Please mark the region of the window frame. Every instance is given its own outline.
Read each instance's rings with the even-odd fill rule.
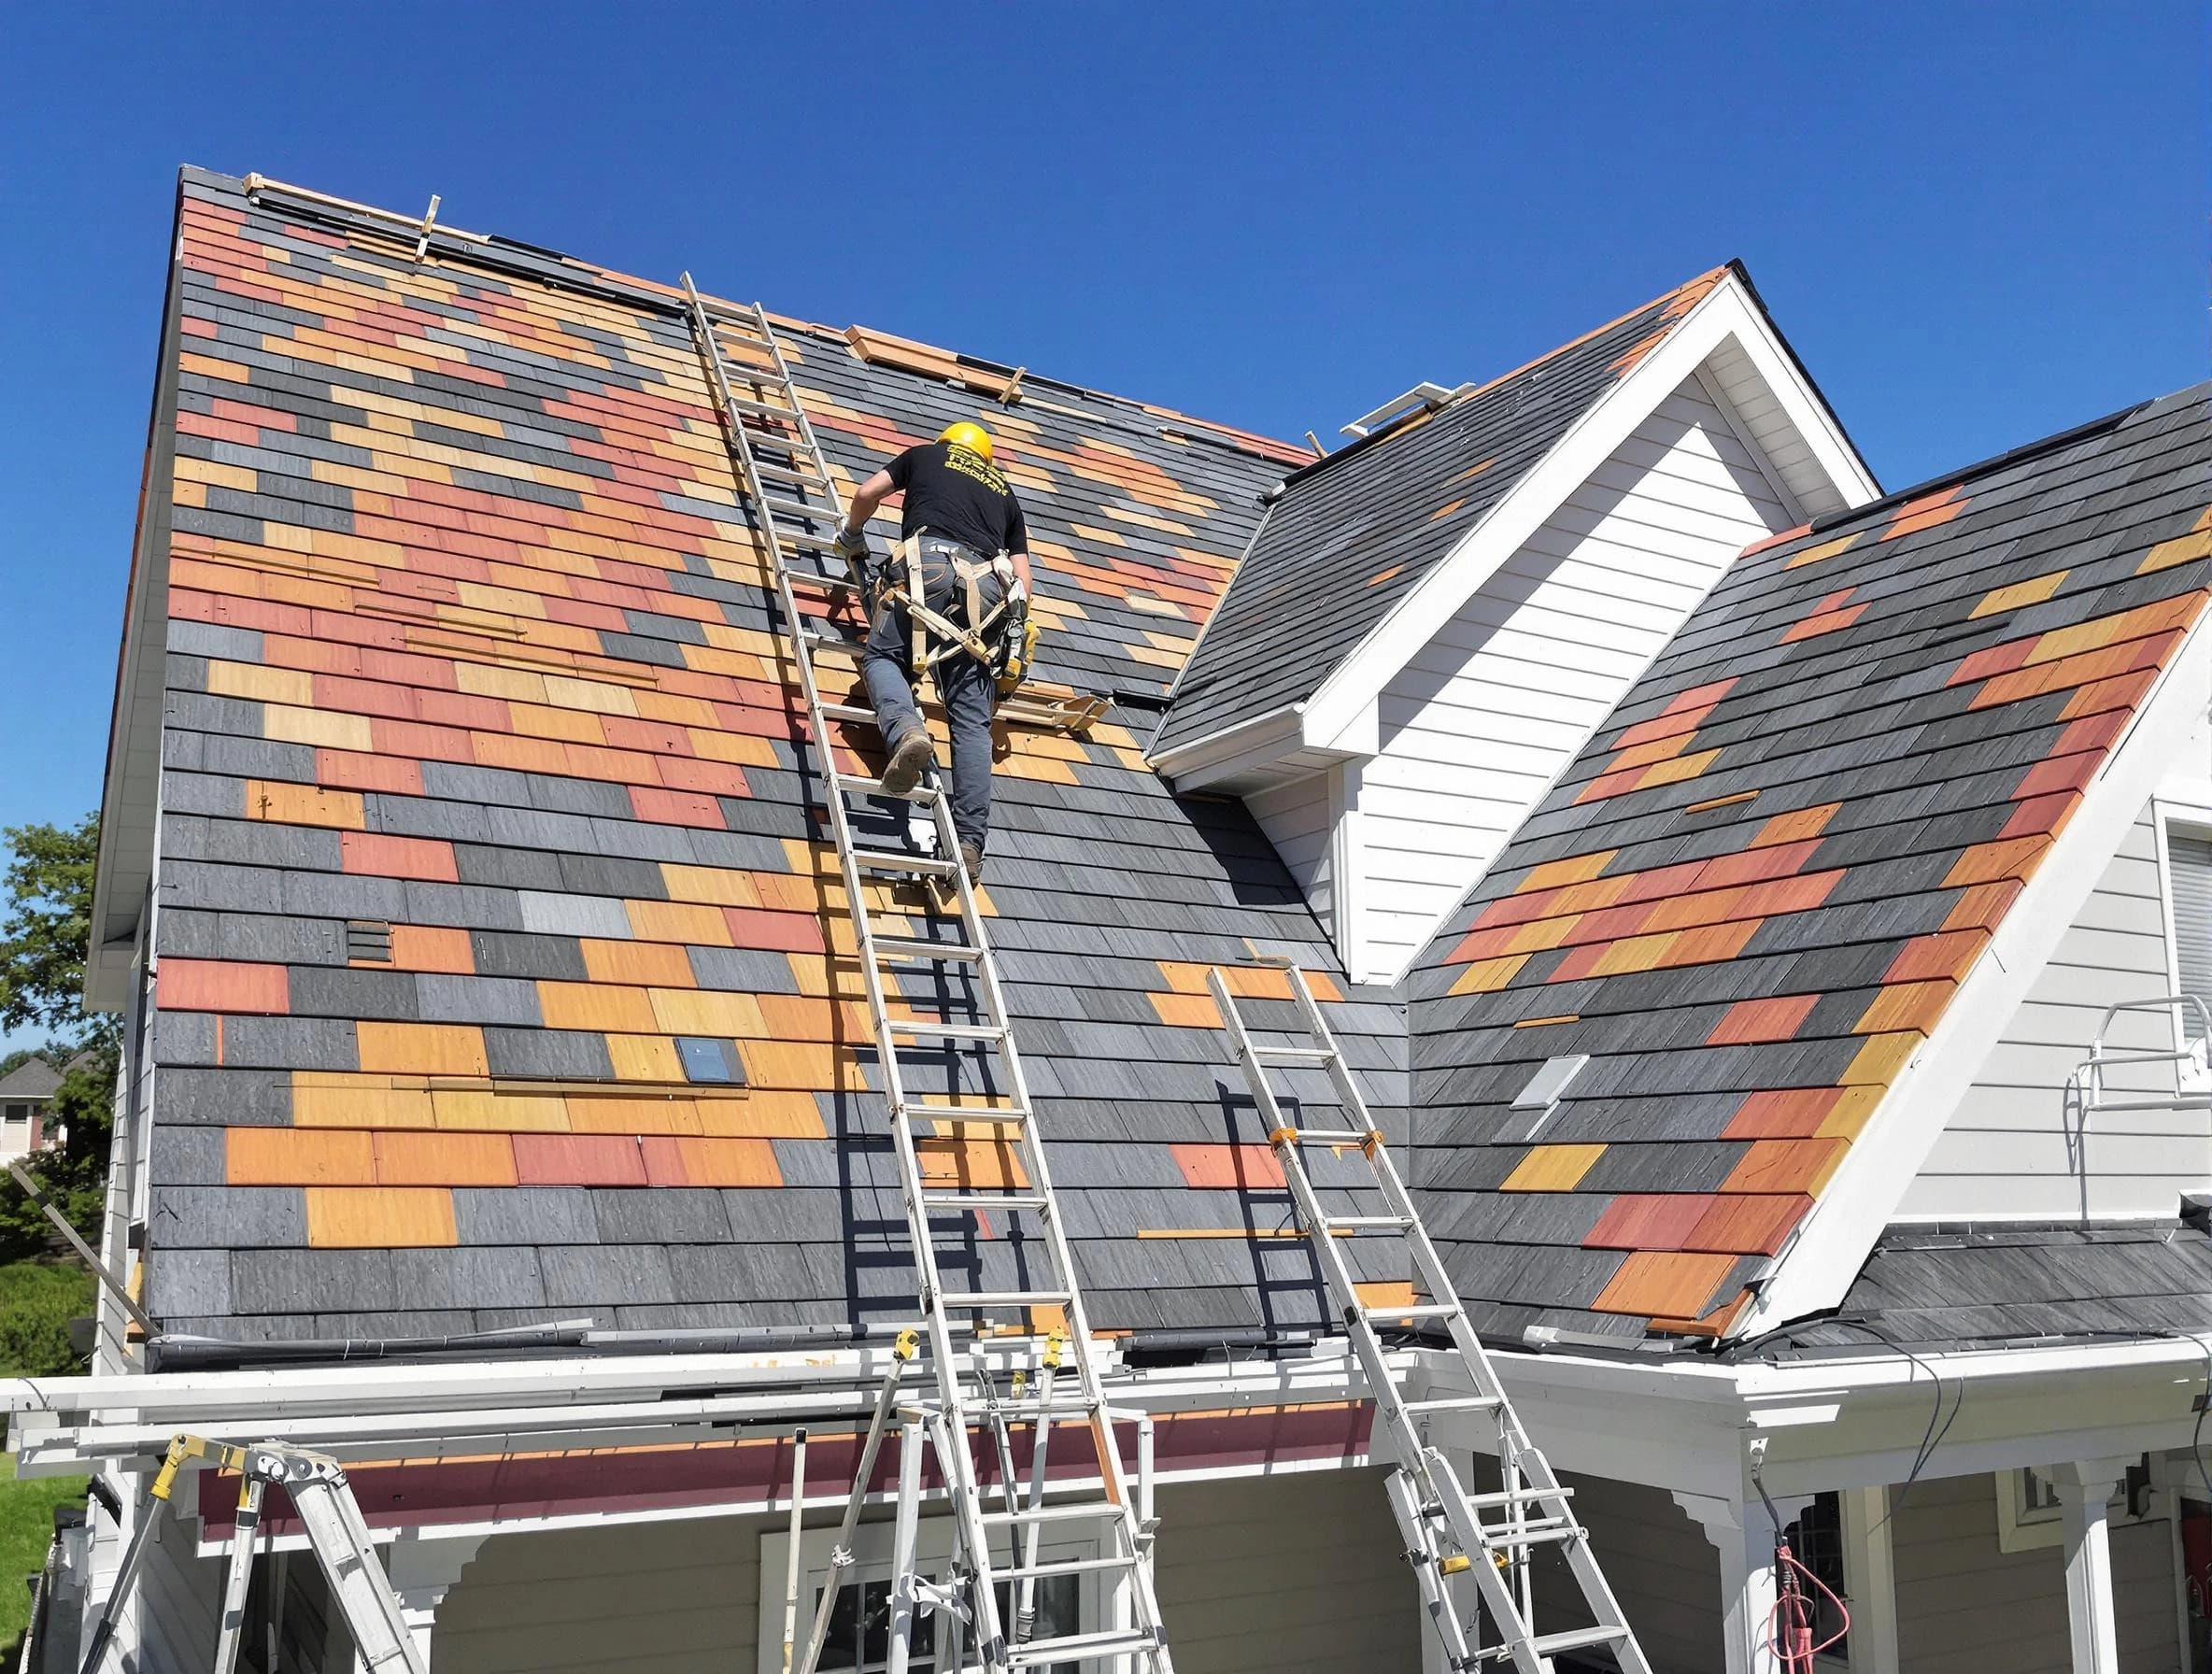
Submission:
[[[2199,794],[2154,797],[2153,807],[2161,906],[2165,943],[2167,993],[2177,995],[2183,992],[2172,844],[2177,835],[2197,841],[2212,841],[2212,801],[2201,800]],[[2184,1092],[2198,1092],[2212,1086],[2212,1061],[2201,1069],[2185,1063],[2177,1066],[2177,1087]],[[2191,1019],[2185,1008],[2176,1006],[2171,1027],[2177,1050],[2186,1038],[2186,1030]],[[2212,787],[2200,794],[2212,799]]]
[[[759,1584],[757,1631],[759,1667],[780,1667],[786,1580],[791,1539],[787,1521],[763,1527],[759,1539]],[[1080,1631],[1092,1632],[1128,1626],[1133,1619],[1127,1578],[1099,1569],[1078,1573]],[[810,1630],[815,1594],[828,1576],[837,1528],[828,1525],[801,1530],[801,1601],[795,1629],[797,1656]],[[854,1539],[855,1560],[844,1582],[849,1587],[889,1576],[895,1532],[895,1523],[887,1517],[859,1525]],[[918,1519],[915,1548],[918,1560],[934,1574],[950,1556],[954,1546],[954,1519],[940,1512]],[[1104,1551],[1099,1536],[1058,1533],[1047,1528],[1040,1539],[1040,1562],[1097,1559]]]
[[[2030,1477],[2049,1484],[2051,1480],[2031,1468],[2019,1468],[1994,1472],[1999,1549],[2007,1553],[2063,1546],[2063,1506],[2057,1498],[2053,1483],[2049,1506],[2032,1502]]]

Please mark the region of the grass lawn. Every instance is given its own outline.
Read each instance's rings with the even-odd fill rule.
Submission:
[[[15,1478],[13,1455],[0,1457],[6,1475],[0,1478],[0,1667],[14,1667],[18,1642],[29,1620],[30,1596],[24,1580],[42,1569],[52,1531],[52,1509],[58,1505],[82,1502],[86,1481],[83,1477],[41,1477],[20,1481]]]

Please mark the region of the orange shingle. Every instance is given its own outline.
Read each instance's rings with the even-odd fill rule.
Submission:
[[[917,1140],[915,1148],[922,1176],[926,1183],[974,1190],[1026,1187],[1029,1183],[1015,1147],[1002,1137],[985,1130],[976,1134]]]
[[[481,1030],[475,1026],[363,1022],[356,1029],[361,1070],[372,1072],[485,1076],[489,1073]]]
[[[1733,1005],[1706,1039],[1709,1046],[1789,1041],[1820,998],[1813,994],[1741,1001]]]
[[[1735,1257],[1725,1255],[1638,1252],[1629,1254],[1591,1306],[1595,1312],[1634,1315],[1675,1315],[1694,1317],[1702,1312],[1713,1293],[1734,1266]]]
[[[1189,1185],[1198,1189],[1286,1189],[1286,1184],[1281,1164],[1269,1145],[1257,1143],[1170,1143],[1168,1150]]]
[[[288,971],[283,965],[190,959],[168,955],[158,961],[156,1004],[162,1009],[281,1015],[289,1011]]]
[[[1608,1148],[1603,1143],[1569,1143],[1533,1146],[1500,1185],[1500,1191],[1557,1192],[1572,1190]]]
[[[374,1189],[311,1187],[305,1193],[308,1241],[313,1248],[400,1248],[450,1246],[458,1243],[452,1193],[445,1188],[379,1188]]]
[[[365,1131],[263,1127],[236,1127],[224,1129],[227,1183],[235,1185],[371,1185],[376,1179],[372,1136]]]
[[[1819,1138],[1763,1140],[1753,1142],[1719,1189],[1723,1193],[1817,1195],[1849,1149],[1847,1140]],[[1669,1312],[1695,1312],[1696,1309],[1687,1308]]]
[[[512,1144],[504,1134],[490,1132],[402,1131],[374,1134],[376,1178],[383,1185],[448,1185],[500,1186],[517,1184]]]
[[[246,784],[244,814],[250,820],[360,830],[364,823],[362,796],[349,790],[324,790],[314,787],[277,781],[248,780]]]
[[[391,930],[392,967],[412,972],[468,974],[475,971],[473,952],[468,930],[459,929],[394,925]]]

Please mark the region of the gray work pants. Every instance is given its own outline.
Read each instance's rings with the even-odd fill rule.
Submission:
[[[997,691],[991,669],[957,648],[932,663],[932,677],[947,716],[952,750],[950,802],[953,823],[959,838],[983,849],[987,832],[991,797],[992,716]],[[886,602],[875,609],[862,661],[862,674],[870,703],[879,718],[886,749],[894,749],[907,735],[924,729],[914,693],[913,623],[904,607]],[[954,554],[977,561],[964,546],[922,535],[920,571],[926,606],[949,620],[967,626],[966,589],[957,585],[949,559]],[[984,613],[996,609],[1004,589],[996,576],[985,575],[978,585]],[[902,567],[893,559],[892,583],[903,584]]]

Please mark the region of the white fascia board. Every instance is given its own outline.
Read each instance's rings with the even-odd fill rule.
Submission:
[[[1691,309],[1662,343],[1619,380],[1377,625],[1305,705],[1304,740],[1316,747],[1334,748],[1385,687],[1429,641],[1439,624],[1452,618],[1665,400],[1723,344],[1733,342],[1758,370],[1840,495],[1853,506],[1876,498],[1879,489],[1858,455],[1772,334],[1771,329],[1732,272]]]
[[[178,232],[165,301],[135,539],[127,585],[101,804],[101,841],[96,860],[83,997],[89,1010],[121,1012],[130,1000],[138,926],[153,874],[155,831],[158,825],[176,412],[179,372],[181,235]]]
[[[2199,618],[2089,786],[2080,805],[2035,870],[1920,1051],[1900,1071],[1781,1258],[1777,1272],[1730,1335],[1749,1336],[1839,1303],[1948,1121],[2145,805],[2212,704],[2212,611]]]

